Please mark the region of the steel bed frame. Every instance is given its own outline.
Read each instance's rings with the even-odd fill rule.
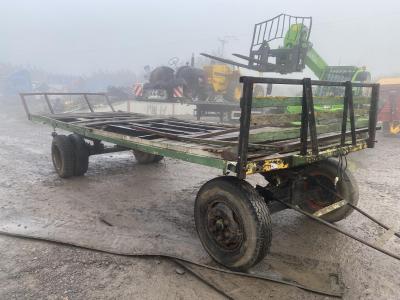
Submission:
[[[241,117],[240,126],[180,120],[175,118],[159,118],[133,113],[117,112],[105,93],[20,93],[21,99],[27,115],[30,120],[47,124],[53,127],[75,133],[94,141],[103,141],[118,145],[112,149],[106,148],[106,152],[134,149],[153,154],[169,157],[220,169],[225,173],[233,172],[242,180],[248,175],[272,170],[290,168],[364,149],[374,147],[376,130],[379,85],[367,83],[337,82],[302,79],[261,78],[244,76],[239,79],[243,84],[243,96],[240,102]],[[252,87],[255,83],[294,85],[302,86],[303,92],[300,102],[302,108],[300,138],[280,141],[249,143],[251,130],[258,127],[251,127],[251,116],[254,105],[262,106],[261,102],[253,103]],[[340,133],[317,136],[312,86],[338,86],[345,87],[344,106]],[[352,87],[367,87],[372,89],[370,100],[369,121],[367,128],[356,128],[355,123]],[[90,113],[55,113],[49,97],[54,95],[83,95]],[[30,112],[26,97],[44,95],[50,114],[34,114]],[[104,96],[112,112],[95,112],[89,96]],[[356,137],[362,133],[369,133],[367,138]],[[348,116],[350,120],[350,130],[346,129]],[[339,137],[340,144],[332,144]],[[346,136],[351,136],[351,142],[346,141]]]

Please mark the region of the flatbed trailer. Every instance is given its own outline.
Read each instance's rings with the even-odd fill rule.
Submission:
[[[247,269],[259,262],[268,252],[271,244],[271,223],[270,214],[293,205],[328,222],[336,222],[348,216],[359,199],[355,180],[343,164],[343,159],[348,153],[374,147],[376,130],[379,85],[347,82],[313,81],[307,78],[301,80],[271,78],[241,77],[243,92],[240,104],[241,115],[239,126],[177,119],[152,117],[141,114],[115,111],[109,101],[103,102],[109,105],[109,112],[100,111],[96,112],[88,94],[82,94],[87,104],[86,112],[55,113],[50,99],[51,93],[20,93],[29,120],[53,126],[52,159],[57,173],[63,178],[84,175],[88,168],[88,157],[92,155],[120,151],[133,150],[138,163],[154,163],[168,157],[220,169],[223,175],[204,184],[198,193],[195,204],[195,223],[201,242],[210,255],[218,262],[229,268],[239,270]],[[253,84],[281,84],[302,86],[302,97],[267,97],[253,102]],[[291,115],[269,113],[264,118],[252,116],[252,108],[272,108],[298,105],[302,113]],[[344,97],[314,98],[312,91],[314,86],[338,86],[344,89]],[[33,96],[43,96],[49,112],[31,113],[28,99]],[[343,104],[342,112],[314,113],[314,104]],[[265,186],[252,187],[245,179],[251,174],[261,174],[269,183]],[[353,97],[354,87],[370,89],[369,97]],[[73,133],[68,136],[55,133],[58,128]],[[330,189],[333,194],[329,196],[321,187]],[[299,121],[299,126],[293,125],[293,121]],[[331,159],[338,156],[339,161]]]

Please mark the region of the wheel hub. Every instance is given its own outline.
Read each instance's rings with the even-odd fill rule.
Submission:
[[[324,176],[316,175],[318,176],[310,176],[305,183],[305,187],[306,195],[305,200],[310,208],[314,210],[318,210],[331,204],[337,201],[336,197],[329,191],[336,192],[336,187],[331,179]]]
[[[243,233],[242,226],[237,217],[234,211],[227,205],[221,202],[217,202],[212,204],[208,209],[207,218],[207,229],[212,238],[214,239],[217,245],[227,250],[234,250],[242,245],[243,239]]]

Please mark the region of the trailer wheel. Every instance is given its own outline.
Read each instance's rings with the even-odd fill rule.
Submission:
[[[74,151],[74,147],[71,141],[67,136],[63,135],[56,135],[53,139],[51,148],[51,152],[53,164],[56,171],[61,178],[68,178],[74,175],[75,158]]]
[[[85,174],[87,172],[89,163],[89,148],[84,139],[80,135],[76,134],[71,134],[68,136],[74,148],[75,161],[74,166],[74,176],[81,176]]]
[[[137,150],[133,150],[134,155],[137,161],[141,164],[145,164],[156,163],[162,160],[163,158],[163,156],[151,154],[151,153],[144,152]]]
[[[262,197],[258,193],[248,182],[229,176],[223,176],[211,180],[204,184],[199,191],[196,198],[194,213],[196,228],[201,242],[206,250],[217,262],[231,269],[238,270],[246,270],[261,261],[269,251],[272,238],[271,220],[268,208]]]
[[[344,199],[353,205],[357,205],[359,197],[359,192],[356,180],[349,170],[340,165],[338,161],[334,159],[328,159],[310,165],[304,168],[303,174],[307,178],[302,189],[302,198],[299,204],[300,208],[310,213],[313,213],[327,206]],[[340,208],[320,217],[329,222],[337,222],[349,216],[354,211],[348,204]],[[336,179],[338,175],[341,175],[341,179],[335,184]],[[328,191],[331,190],[336,193],[336,195]],[[339,194],[341,198],[337,196]]]
[[[263,85],[259,84],[255,84],[257,85],[254,85],[253,92],[253,96],[256,97],[264,97],[265,95],[265,93]]]

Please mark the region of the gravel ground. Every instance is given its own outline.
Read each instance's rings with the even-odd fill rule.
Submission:
[[[177,266],[168,260],[149,258],[129,258],[47,243],[0,236],[0,299],[7,299],[218,299],[222,297],[209,287],[188,273],[180,275],[176,271]],[[283,211],[273,216],[274,234],[272,251],[340,263],[346,287],[344,299],[400,299],[400,262],[379,253],[290,211]],[[34,194],[26,205],[33,208],[38,203],[51,205],[51,199],[56,196],[57,185],[62,185],[62,181],[55,175],[49,158],[50,132],[48,127],[32,124],[26,120],[19,106],[7,106],[0,114],[0,208],[10,208],[16,200],[8,195],[18,197],[18,193],[26,193],[27,186],[52,183],[55,187],[47,194]],[[357,178],[360,189],[360,207],[395,228],[400,228],[400,203],[398,199],[398,180],[400,173],[400,161],[396,160],[400,143],[399,139],[387,138],[379,135],[377,148],[351,155],[349,166]],[[115,192],[124,184],[129,185],[136,167],[134,160],[108,156],[93,158],[87,177],[91,180],[76,183],[77,188],[84,188],[88,185],[100,185],[105,177],[110,181],[104,188],[106,193]],[[347,219],[339,223],[341,227],[353,230],[362,237],[374,241],[383,231],[355,212]],[[193,176],[185,179],[182,188],[199,185],[203,180],[218,175],[215,171],[200,166],[190,165]],[[178,181],[182,162],[166,159],[165,167],[173,183]],[[298,290],[298,296],[290,289],[281,288],[279,293],[273,294],[274,298],[285,299],[307,298],[307,294]],[[400,254],[400,242],[392,238],[386,243],[385,248]],[[163,195],[164,191],[152,189],[153,196]],[[318,300],[323,297],[312,295]],[[112,159],[108,164],[105,159]]]

